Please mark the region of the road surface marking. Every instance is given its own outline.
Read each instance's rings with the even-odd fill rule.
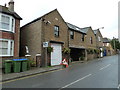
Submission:
[[[112,64],[109,64],[105,66],[101,68],[99,69],[102,70],[110,66]]]
[[[117,88],[119,89],[120,87],[120,83]]]
[[[89,74],[85,76],[69,84],[68,84],[58,90],[65,88],[78,82],[92,75],[93,74]]]
[[[33,77],[45,74],[54,72],[63,70],[65,69],[57,69],[59,70],[55,70],[47,72],[40,73],[33,75],[23,77],[16,79],[6,81],[0,82],[0,84],[3,84],[16,81],[19,80],[21,80]]]

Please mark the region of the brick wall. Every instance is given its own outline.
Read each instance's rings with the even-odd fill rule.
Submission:
[[[54,11],[48,15],[47,15],[44,17],[43,17],[46,21],[50,21],[51,23],[52,24],[47,24],[47,26],[44,22],[43,25],[42,29],[43,28],[42,30],[44,30],[44,34],[45,32],[44,37],[45,37],[44,41],[51,41],[49,40],[55,41],[64,42],[64,47],[68,47],[68,28],[66,24],[59,13],[60,12],[57,12],[56,10]],[[59,27],[60,30],[59,31],[59,37],[55,37],[54,34],[54,25],[60,26]]]
[[[86,48],[94,48],[95,50],[96,46],[96,38],[93,31],[90,29],[89,31],[88,29],[87,36],[85,38]],[[91,45],[90,41],[90,37],[92,37],[92,41],[93,43]]]
[[[16,18],[15,23],[15,33],[4,31],[0,31],[0,38],[5,39],[9,39],[14,40],[14,56],[12,56],[0,57],[0,68],[4,67],[3,66],[2,64],[3,60],[16,58],[17,57],[18,59],[19,55],[19,36],[20,32],[19,34],[20,30],[20,20],[17,20]]]
[[[91,60],[97,58],[98,55],[96,54],[87,54],[87,60]]]
[[[33,59],[34,57],[35,59],[36,54],[41,53],[41,45],[42,47],[41,42],[41,20],[39,20],[31,24],[25,26],[21,28],[20,33],[20,56],[25,56],[26,55],[26,51],[25,46],[28,46],[30,56],[31,54]]]
[[[96,43],[97,47],[103,47],[103,38],[100,32],[98,31],[96,35],[96,40],[97,42]],[[101,41],[98,40],[98,35],[100,37]]]
[[[43,42],[55,41],[60,42],[64,42],[63,47],[68,47],[68,28],[66,24],[57,10],[56,10],[52,11],[52,12],[48,14],[43,16],[42,18],[42,19],[41,19],[36,21],[32,23],[30,23],[26,25],[21,28],[21,33],[20,37],[21,35],[20,41],[21,39],[20,43],[21,41],[20,53],[21,55],[19,56],[24,56],[26,53],[25,47],[26,45],[28,46],[31,57],[35,59],[34,60],[36,59],[36,54],[40,53],[41,55],[42,61],[42,65],[46,64],[45,63],[45,48],[43,48]],[[54,25],[60,26],[59,27],[59,37],[55,37],[54,34]],[[47,21],[52,22],[47,24],[45,22],[46,21]],[[42,20],[43,18],[44,19],[46,20],[44,21]],[[50,42],[49,45],[50,47]]]
[[[14,40],[14,56],[12,57],[19,57],[19,34],[20,24],[20,20],[17,20],[16,18],[15,23],[15,33],[4,31],[0,31],[0,38],[5,39],[9,39]],[[8,57],[1,57],[4,58],[10,58]]]
[[[15,20],[15,27],[14,40],[14,57],[19,57],[19,47],[20,39],[19,41],[20,37],[20,20]]]
[[[0,35],[1,33],[0,38],[6,39],[9,39],[14,40],[14,34],[10,32],[8,32],[0,31]]]
[[[47,15],[43,16],[45,17],[41,17],[46,20],[45,21],[47,21],[52,22],[48,24],[44,23],[44,21],[42,23],[42,37],[41,35],[42,39],[41,42],[44,42],[49,41],[47,42],[52,41],[62,42],[65,44],[61,44],[62,46],[62,48],[68,48],[68,34],[69,36],[68,32],[68,28],[65,22],[57,10],[53,10],[55,11],[52,11],[52,13],[50,13]],[[55,37],[54,32],[54,27],[55,25],[59,26],[59,37]],[[44,48],[42,47],[41,46],[42,53],[42,57],[41,57],[43,61],[42,63],[44,67],[45,64],[45,60],[44,62],[45,58],[45,52],[46,52]],[[49,43],[49,46],[52,46],[50,44],[52,43]]]
[[[84,41],[81,41],[82,37],[82,34],[78,32],[75,32],[74,30],[74,39],[70,39],[70,31],[69,34],[69,46],[73,46],[77,47],[82,46],[86,47],[86,45],[85,41],[86,41],[84,37]]]

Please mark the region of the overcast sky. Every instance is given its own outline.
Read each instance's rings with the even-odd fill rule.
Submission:
[[[100,29],[101,33],[102,33],[103,37],[113,38],[114,37],[118,38],[118,3],[120,0],[14,0],[15,4],[15,11],[24,19],[22,20],[21,21],[21,26],[22,26],[27,23],[49,12],[57,8],[60,13],[66,22],[68,22],[77,26],[81,28],[86,27],[87,27],[91,26],[93,30],[102,27],[104,27],[104,29]],[[11,0],[0,0],[0,5],[4,5],[4,4],[9,2]]]

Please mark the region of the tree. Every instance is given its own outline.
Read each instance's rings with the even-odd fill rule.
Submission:
[[[113,49],[120,49],[120,43],[118,39],[114,38],[113,38],[110,43],[111,43]]]

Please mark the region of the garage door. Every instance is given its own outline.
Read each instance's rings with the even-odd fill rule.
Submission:
[[[53,47],[53,52],[51,54],[51,66],[57,65],[61,65],[60,64],[62,60],[62,53],[61,44],[51,44],[51,47]]]

